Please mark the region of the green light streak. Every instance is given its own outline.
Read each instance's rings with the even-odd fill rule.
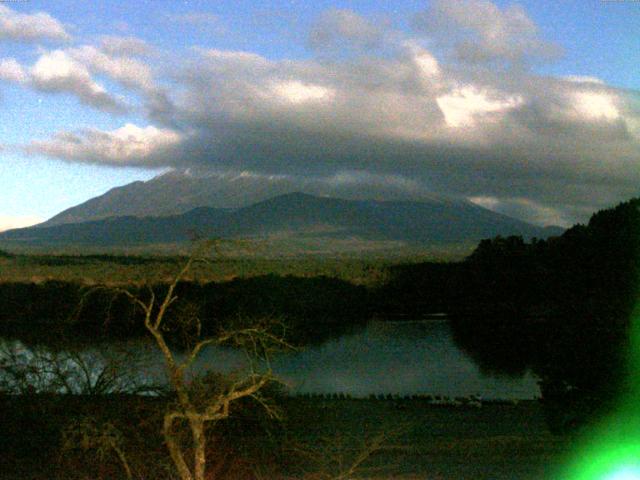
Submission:
[[[610,475],[606,476],[604,480],[636,480],[640,479],[640,468],[634,467],[624,467],[616,471]]]
[[[615,412],[586,433],[566,472],[558,478],[569,480],[640,480],[640,305],[636,305],[631,321],[629,349],[627,353],[627,373],[626,392],[618,402]]]

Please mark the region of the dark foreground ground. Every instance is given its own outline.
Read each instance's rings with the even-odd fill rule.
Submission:
[[[240,443],[259,445],[258,450],[244,451],[244,460],[233,467],[217,467],[221,478],[255,478],[250,472],[264,460],[268,464],[269,478],[330,478],[325,474],[335,474],[353,464],[363,451],[367,458],[350,478],[486,480],[554,479],[573,442],[569,436],[555,436],[548,432],[540,403],[531,401],[513,405],[484,405],[480,408],[467,406],[448,407],[428,405],[424,400],[332,400],[289,398],[280,402],[284,416],[283,422],[270,423],[264,431],[257,427],[255,418],[227,430],[218,428],[211,434],[230,438],[226,455],[231,458],[231,449],[242,450]],[[113,454],[107,449],[101,452],[82,450],[82,438],[78,437],[76,448],[61,450],[60,428],[73,419],[91,413],[96,418],[104,418],[105,413],[120,409],[124,446],[130,453],[133,469],[140,468],[136,478],[170,478],[166,473],[160,477],[160,467],[167,457],[159,437],[154,437],[158,418],[149,412],[162,412],[158,405],[126,405],[128,401],[114,400],[109,406],[87,407],[92,403],[82,398],[17,401],[5,398],[0,400],[0,479],[114,479],[125,478]],[[209,455],[212,465],[222,449],[216,448]],[[269,448],[281,448],[277,454],[270,453]],[[132,430],[127,434],[127,416]],[[159,469],[149,469],[152,464]]]
[[[310,439],[328,437],[339,432],[347,432],[365,437],[376,431],[388,432],[387,447],[371,457],[369,465],[380,468],[379,475],[370,475],[377,478],[415,478],[460,480],[469,479],[553,479],[571,444],[571,438],[554,436],[547,429],[539,402],[523,402],[517,405],[485,405],[481,408],[467,407],[447,407],[426,405],[419,400],[404,401],[342,401],[325,402],[324,409],[316,409],[300,400],[290,410],[290,430]]]

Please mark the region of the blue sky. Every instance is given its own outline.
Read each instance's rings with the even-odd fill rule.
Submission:
[[[386,181],[416,197],[434,192],[463,197],[490,208],[538,223],[570,224],[597,208],[639,194],[640,90],[640,2],[579,0],[510,2],[497,0],[308,2],[300,1],[206,1],[94,2],[62,0],[48,1],[0,2],[0,56],[0,229],[37,222],[117,186],[150,178],[169,169],[199,167],[226,174],[248,172],[268,180],[275,174],[328,183],[349,179],[360,196]]]

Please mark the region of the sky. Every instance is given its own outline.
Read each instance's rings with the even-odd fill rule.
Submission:
[[[207,173],[224,182],[246,174],[266,185],[284,178],[293,185],[326,185],[327,191],[351,190],[352,196],[384,198],[391,192],[418,199],[437,194],[466,199],[490,209],[543,225],[585,222],[593,212],[640,194],[640,2],[629,0],[529,0],[517,2],[495,0],[293,1],[113,1],[55,0],[0,1],[0,229],[34,224],[117,186],[173,170]]]

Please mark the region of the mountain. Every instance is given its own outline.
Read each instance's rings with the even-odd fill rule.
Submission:
[[[351,200],[321,197],[300,193],[290,193],[281,195],[238,209],[199,207],[182,214],[158,217],[121,216],[85,222],[33,227],[12,230],[0,234],[0,240],[30,245],[72,245],[117,246],[185,242],[194,237],[223,237],[228,238],[251,237],[266,237],[271,235],[300,236],[318,236],[328,239],[388,240],[427,245],[440,245],[474,241],[498,235],[521,235],[527,238],[535,237],[544,238],[562,231],[538,227],[488,210],[468,202],[447,200],[405,201]]]
[[[111,189],[106,193],[59,213],[39,226],[44,227],[105,219],[111,217],[132,216],[136,217],[180,215],[198,207],[227,208],[242,208],[281,195],[298,191],[317,196],[350,199],[370,198],[392,200],[406,200],[445,201],[445,197],[429,192],[408,188],[406,184],[398,184],[373,178],[355,180],[347,176],[335,179],[316,180],[300,177],[255,175],[250,173],[230,174],[191,170],[177,171],[167,172],[145,182],[139,181]]]
[[[98,220],[116,216],[133,216],[137,217],[178,215],[199,207],[232,208],[243,206],[281,194],[289,192],[289,186],[282,181],[274,181],[267,185],[260,185],[256,179],[249,175],[238,175],[234,177],[207,175],[193,175],[187,172],[171,171],[145,182],[139,181],[111,189],[106,193],[63,211],[38,226],[42,227]]]

